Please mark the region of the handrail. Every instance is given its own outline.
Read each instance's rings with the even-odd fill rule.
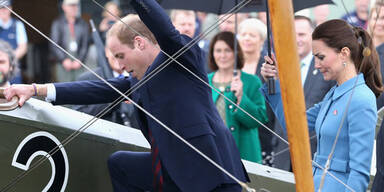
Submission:
[[[17,96],[12,97],[11,101],[7,101],[6,100],[4,95],[3,93],[5,89],[6,88],[0,88],[0,111],[4,111],[13,110],[18,107],[18,103],[19,99]],[[3,103],[2,101],[6,101],[6,102]]]

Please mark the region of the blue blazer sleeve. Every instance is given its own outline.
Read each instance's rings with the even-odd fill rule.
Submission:
[[[102,81],[100,80],[93,81],[79,81],[75,82],[55,83],[54,85],[56,89],[56,101],[52,103],[56,105],[71,104],[78,104],[78,105],[82,104],[84,105],[89,104],[108,103],[113,101],[117,99],[120,95],[114,90]],[[131,83],[129,78],[123,78],[125,79],[118,78],[114,78],[107,81],[123,93],[130,88]]]
[[[171,56],[178,51],[192,39],[187,36],[180,34],[175,28],[172,23],[170,19],[163,9],[158,3],[153,0],[132,0],[131,4],[134,8],[138,14],[140,18],[148,28],[154,35],[161,49],[165,52]],[[202,56],[202,54],[200,49],[196,44],[189,49],[194,51],[188,51],[182,54],[187,55],[192,57],[196,60],[201,60]],[[194,70],[201,67],[203,67],[198,64],[206,64],[204,63],[186,62],[179,58],[180,59],[175,59],[188,68]],[[152,65],[157,65],[161,64],[156,62]],[[196,57],[201,57],[201,58],[196,59]],[[158,67],[154,66],[152,67]]]
[[[276,81],[276,94],[272,95],[269,95],[268,92],[267,84],[264,84],[262,88],[261,87],[261,91],[265,97],[267,102],[269,103],[279,122],[284,131],[286,132],[286,126],[284,113],[282,101],[281,94],[280,84],[279,81]],[[317,116],[321,108],[321,106],[323,102],[320,102],[311,108],[306,111],[307,118],[308,128],[309,131],[313,131],[315,128],[315,124]]]
[[[172,54],[176,51],[180,49],[182,45],[180,43],[181,39],[181,35],[175,28],[172,24],[170,19],[159,4],[152,0],[131,0],[131,4],[134,8],[138,14],[140,18],[152,33],[153,33],[161,48],[165,50],[168,54]]]
[[[282,101],[281,96],[280,85],[279,81],[276,81],[276,94],[272,95],[269,95],[268,90],[267,84],[265,82],[261,89],[260,89],[266,100],[270,105],[282,128],[286,131],[286,127],[284,114]]]

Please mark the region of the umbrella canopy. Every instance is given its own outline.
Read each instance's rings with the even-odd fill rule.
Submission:
[[[159,0],[159,2],[163,8],[168,9],[182,9],[199,11],[218,14],[222,14],[226,13],[238,4],[245,0]],[[292,0],[293,6],[295,12],[303,9],[312,7],[323,4],[333,4],[332,0]],[[252,0],[238,12],[257,12],[266,11],[266,0]]]

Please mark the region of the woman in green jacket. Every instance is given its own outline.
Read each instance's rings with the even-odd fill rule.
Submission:
[[[234,46],[234,34],[230,32],[220,32],[211,40],[209,52],[209,67],[213,72],[208,75],[209,82],[215,89],[219,91],[261,122],[265,123],[268,121],[266,113],[265,101],[259,90],[262,84],[259,77],[240,71],[244,64],[244,60],[240,46],[237,43],[238,54],[236,55],[237,63],[237,75],[234,77],[234,69],[235,57],[233,48]],[[234,137],[240,152],[241,158],[247,160],[259,163],[261,163],[262,159],[260,142],[258,132],[259,123],[240,110],[215,91],[213,91],[212,96],[220,115],[232,133]]]

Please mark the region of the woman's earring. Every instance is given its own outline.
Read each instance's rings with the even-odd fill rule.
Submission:
[[[345,62],[343,62],[343,66],[346,67],[347,65],[347,63]]]

